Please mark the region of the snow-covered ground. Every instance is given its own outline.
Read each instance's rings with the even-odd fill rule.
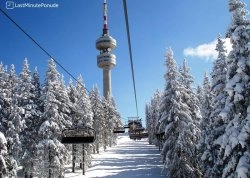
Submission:
[[[127,178],[141,178],[150,177],[154,178],[163,177],[167,176],[161,174],[162,166],[162,162],[160,161],[160,157],[159,153],[158,148],[153,145],[148,144],[147,140],[143,140],[139,141],[130,140],[127,134],[121,134],[118,138],[118,142],[117,146],[112,147],[108,148],[106,152],[102,152],[99,154],[94,154],[93,157],[92,167],[87,170],[83,177],[81,170],[77,170],[76,173],[70,173],[71,168],[70,167],[66,174],[66,178],[76,178],[80,177],[91,178],[103,177],[108,178],[120,178],[118,177]]]

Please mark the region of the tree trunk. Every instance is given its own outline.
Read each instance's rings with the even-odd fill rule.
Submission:
[[[52,178],[52,174],[51,165],[51,154],[50,145],[49,148],[49,178]]]
[[[75,172],[75,168],[76,154],[76,146],[74,143],[72,146],[72,172]]]
[[[84,166],[85,160],[85,152],[84,148],[85,150],[84,145],[83,143],[82,148],[82,152],[83,150],[82,157],[82,163],[83,175],[85,175],[85,164]]]
[[[98,155],[99,153],[99,139],[97,139],[97,144],[96,149]]]

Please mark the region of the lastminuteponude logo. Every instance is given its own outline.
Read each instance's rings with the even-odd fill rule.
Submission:
[[[31,3],[27,2],[23,3],[17,3],[13,1],[6,1],[6,9],[24,8],[58,8],[59,6],[59,4],[55,3]]]

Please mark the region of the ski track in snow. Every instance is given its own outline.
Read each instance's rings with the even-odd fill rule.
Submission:
[[[81,177],[86,178],[99,178],[103,177],[108,178],[142,178],[149,177],[151,178],[166,177],[166,171],[162,175],[161,173],[163,165],[158,148],[153,145],[149,145],[147,140],[145,139],[138,141],[130,140],[127,134],[123,134],[118,137],[118,142],[117,146],[109,147],[106,152],[101,151],[100,154],[93,154],[92,166],[85,172],[85,175],[82,175],[82,170],[77,170],[76,173],[70,173],[70,166],[65,175],[66,178],[77,178]]]

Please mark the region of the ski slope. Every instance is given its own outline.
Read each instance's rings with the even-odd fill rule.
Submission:
[[[100,154],[94,154],[93,157],[92,167],[87,170],[83,177],[81,170],[76,170],[79,172],[73,173],[68,173],[64,176],[67,178],[76,178],[80,177],[89,178],[103,178],[101,177],[110,178],[141,178],[150,177],[155,178],[162,177],[166,177],[166,175],[161,173],[163,165],[160,158],[158,148],[153,145],[148,144],[147,140],[143,140],[139,141],[130,140],[127,134],[123,134],[118,137],[118,142],[117,146],[112,147],[108,148],[106,152],[100,152]]]

